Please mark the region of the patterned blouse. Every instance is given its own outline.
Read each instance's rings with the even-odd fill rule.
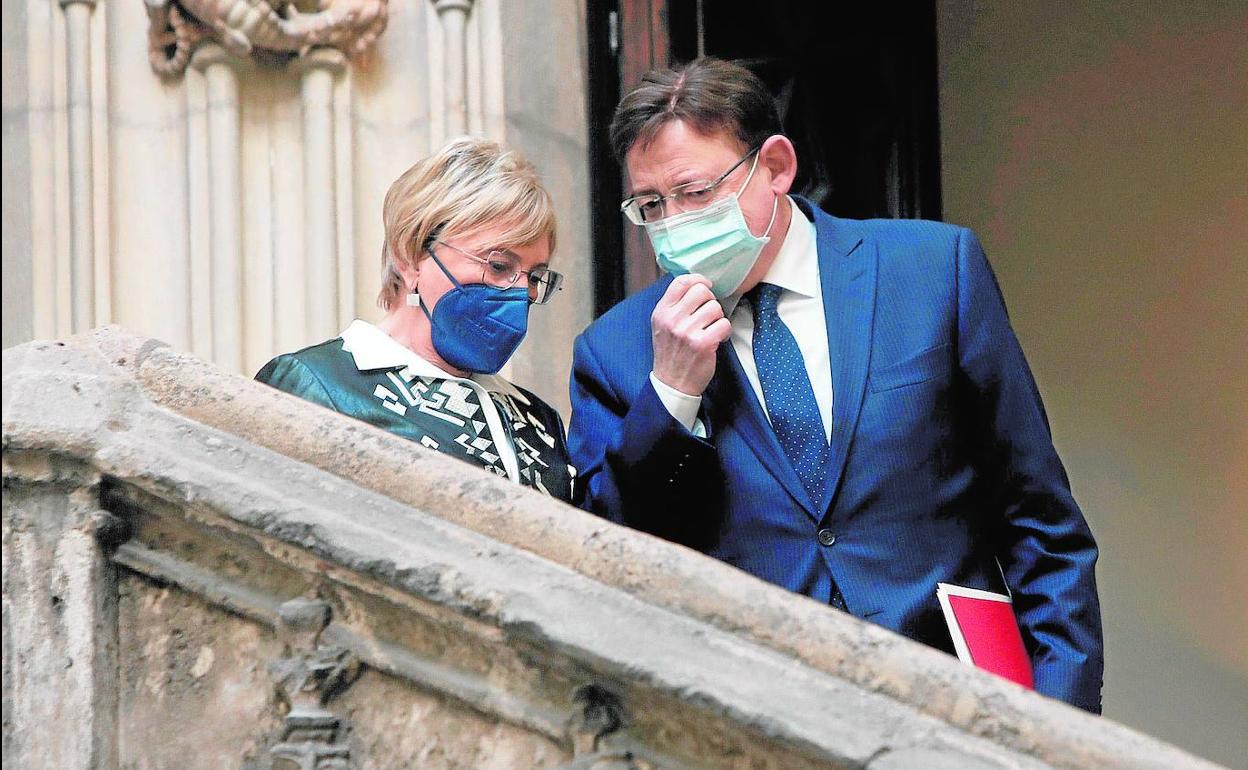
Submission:
[[[256,374],[258,381],[368,423],[438,451],[449,454],[567,502],[574,503],[575,469],[569,464],[563,424],[558,413],[538,397],[496,375],[474,374],[465,379],[446,373],[365,321],[355,320],[338,338],[272,359]]]

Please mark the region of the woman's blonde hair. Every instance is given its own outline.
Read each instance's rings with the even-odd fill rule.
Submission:
[[[392,184],[383,202],[384,244],[382,252],[383,280],[377,304],[389,311],[408,290],[398,269],[415,267],[434,237],[446,238],[493,226],[506,228],[499,245],[526,246],[547,237],[552,253],[555,246],[556,229],[553,202],[542,185],[534,166],[517,153],[488,140],[466,137],[451,141],[433,155],[416,163]]]

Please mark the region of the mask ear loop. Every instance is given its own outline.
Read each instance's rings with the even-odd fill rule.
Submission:
[[[778,195],[774,197],[773,204],[773,211],[767,227],[764,232],[759,238],[769,238],[770,231],[777,217],[779,197]]]
[[[457,289],[463,289],[462,285],[441,262],[434,252],[431,246],[428,250],[428,252],[431,258],[452,284]]]
[[[747,187],[750,182],[757,167],[757,164],[761,150],[761,146],[760,149],[755,151],[754,156],[747,178],[734,196],[738,199]]]
[[[432,246],[435,240],[435,236],[430,236],[426,243],[426,250],[431,258],[452,284],[455,290],[463,290],[462,285],[441,262],[433,250]],[[411,307],[419,307],[429,320],[433,322],[431,311],[423,301],[413,286],[413,290],[408,293],[406,299],[406,304]]]
[[[761,150],[761,145],[760,149],[755,152],[754,158],[747,178],[735,195],[735,198],[739,201],[740,196],[748,186],[757,167],[757,164]],[[778,214],[778,208],[779,196],[775,196],[773,202],[773,211],[768,224],[763,234],[755,237],[762,238],[768,238],[769,234]]]

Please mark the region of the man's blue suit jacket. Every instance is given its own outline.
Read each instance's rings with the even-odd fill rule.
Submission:
[[[705,391],[700,415],[709,437],[697,438],[670,416],[649,381],[653,358],[650,315],[671,280],[668,276],[611,309],[577,338],[574,355],[569,449],[588,492],[585,507],[604,517],[696,548],[773,583],[828,603],[835,583],[851,613],[932,646],[953,651],[936,595],[937,582],[1011,593],[1039,692],[1095,712],[1100,710],[1102,638],[1094,569],[1098,551],[1057,456],[1038,391],[1012,328],[994,275],[972,231],[929,221],[834,219],[803,199],[795,200],[815,225],[834,391],[831,472],[821,499],[811,501],[781,448],[729,342],[720,347],[715,377]],[[816,533],[826,527],[836,539],[822,546]]]

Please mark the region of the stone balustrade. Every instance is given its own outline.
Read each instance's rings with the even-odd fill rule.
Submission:
[[[465,464],[234,375],[146,338],[108,328],[61,343],[32,343],[3,352],[4,559],[4,759],[24,768],[430,768],[739,769],[866,768],[1207,768],[1213,765],[1113,722],[1086,714],[961,664],[955,659],[761,581],[687,549],[603,521]]]

